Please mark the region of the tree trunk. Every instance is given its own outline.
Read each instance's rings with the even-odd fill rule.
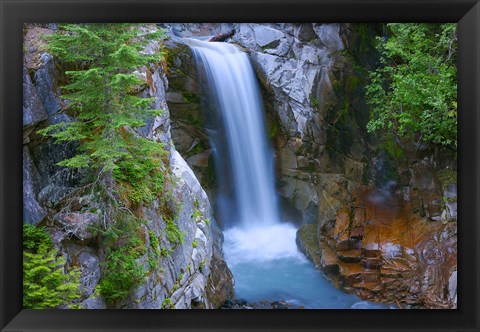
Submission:
[[[232,29],[230,32],[226,33],[220,34],[209,39],[209,42],[223,42],[227,39],[231,37],[235,34],[235,29]]]

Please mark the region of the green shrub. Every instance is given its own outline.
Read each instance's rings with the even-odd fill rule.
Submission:
[[[153,250],[149,252],[149,259],[148,257],[150,270],[155,270],[157,265],[157,262],[160,255],[160,246],[158,238],[153,231],[149,230],[148,233],[150,241],[150,246]]]
[[[100,289],[100,293],[105,299],[109,303],[125,298],[134,288],[139,286],[143,282],[145,275],[143,268],[136,260],[145,254],[147,249],[144,242],[141,237],[141,233],[143,229],[141,220],[133,216],[121,213],[117,213],[114,223],[109,226],[106,230],[102,232],[103,242],[106,248],[106,254],[105,261],[101,263],[102,271],[102,277],[99,284]]]
[[[368,102],[372,107],[371,119],[367,126],[369,132],[377,131],[390,132],[397,136],[439,145],[449,146],[456,149],[457,143],[457,80],[456,51],[457,47],[456,24],[396,23],[387,25],[388,32],[386,36],[377,37],[378,49],[381,53],[381,66],[369,74],[370,82],[366,88],[366,95]]]
[[[171,252],[172,251],[165,248],[161,248],[160,253],[162,257],[166,257],[165,258],[170,256]]]
[[[166,154],[162,144],[153,142],[146,140],[133,139],[131,134],[123,134],[131,137],[126,140],[129,144],[127,148],[129,155],[124,157],[118,161],[117,168],[112,172],[115,180],[122,183],[123,188],[119,188],[119,190],[125,192],[125,196],[133,205],[137,206],[143,203],[150,203],[162,193],[164,188],[164,164],[163,159]]]
[[[62,256],[58,256],[58,251],[54,248],[49,235],[45,232],[43,228],[30,225],[23,225],[23,307],[29,309],[38,309],[53,308],[70,303],[72,301],[80,298],[81,293],[79,288],[80,284],[78,280],[80,273],[76,268],[64,273],[65,260]]]
[[[201,271],[205,266],[205,262],[203,259],[200,263],[199,268]]]
[[[180,231],[180,230],[176,224],[170,219],[169,218],[165,218],[166,228],[166,235],[169,242],[176,246],[185,242],[184,235],[184,233]]]
[[[207,227],[208,226],[210,225],[210,221],[209,218],[206,218],[201,211],[197,208],[196,208],[192,214],[191,218],[192,218],[193,221],[198,222],[202,221],[206,223]]]
[[[34,252],[38,252],[41,246],[48,248],[52,248],[53,244],[51,239],[48,233],[46,233],[43,227],[37,227],[27,224],[23,224],[23,249],[28,250]]]
[[[197,222],[201,221],[203,218],[203,214],[198,208],[193,211],[192,216],[191,216],[194,221]]]
[[[163,302],[161,308],[164,309],[173,309],[173,304],[171,298],[166,298]]]
[[[156,257],[158,257],[160,253],[159,248],[160,246],[158,238],[153,231],[150,230],[148,233],[149,235],[150,245],[153,250]]]

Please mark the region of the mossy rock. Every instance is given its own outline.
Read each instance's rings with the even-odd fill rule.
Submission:
[[[301,228],[297,230],[296,242],[298,247],[301,252],[305,254],[307,258],[311,260],[315,264],[316,268],[320,266],[320,248],[318,243],[317,232],[317,224],[304,224]]]
[[[451,183],[457,184],[457,171],[450,169],[445,169],[438,172],[437,171],[437,176],[440,182],[441,182],[442,188],[445,188]]]

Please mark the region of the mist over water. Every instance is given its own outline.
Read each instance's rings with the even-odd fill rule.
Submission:
[[[280,223],[274,187],[273,155],[266,136],[263,104],[258,88],[255,74],[246,54],[232,44],[194,40],[189,40],[189,44],[194,53],[197,69],[202,70],[210,89],[209,108],[218,111],[223,134],[210,135],[215,153],[216,165],[230,165],[231,173],[225,173],[221,170],[217,170],[218,183],[231,180],[234,192],[233,207],[231,198],[222,197],[222,193],[217,193],[221,211],[236,211],[228,224],[234,226],[224,231],[224,252],[226,260],[235,277],[235,292],[237,297],[252,302],[263,300],[274,301],[283,300],[307,308],[385,308],[385,306],[362,301],[358,297],[344,293],[331,285],[298,250],[295,242],[296,234],[296,227],[287,223]],[[226,145],[226,155],[222,155],[218,146]],[[219,141],[224,135],[226,142]]]

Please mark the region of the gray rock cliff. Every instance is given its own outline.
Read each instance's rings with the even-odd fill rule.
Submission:
[[[152,63],[151,67],[145,67],[140,74],[144,79],[143,85],[138,88],[138,95],[154,99],[153,108],[165,110],[162,115],[149,119],[146,126],[137,132],[147,138],[163,143],[168,154],[169,165],[172,176],[172,200],[180,207],[176,213],[173,221],[184,235],[184,241],[174,247],[165,235],[165,220],[159,209],[159,202],[155,201],[151,206],[140,207],[138,213],[142,214],[145,221],[142,240],[147,250],[137,261],[145,271],[145,280],[125,298],[114,305],[115,308],[158,309],[163,307],[183,309],[190,308],[217,308],[227,299],[233,296],[233,278],[223,258],[222,248],[223,236],[213,216],[208,197],[193,172],[172,143],[170,117],[168,109],[166,90],[169,84],[163,67]],[[79,207],[90,204],[88,197],[83,197],[78,201],[65,199],[73,192],[82,186],[85,176],[83,172],[56,166],[58,162],[75,154],[75,144],[57,144],[36,134],[37,130],[60,121],[71,121],[68,115],[62,113],[63,102],[59,94],[61,68],[56,67],[55,59],[49,53],[39,52],[38,35],[53,33],[48,29],[27,25],[25,48],[27,62],[24,68],[24,147],[23,151],[24,185],[24,223],[44,225],[51,235],[55,245],[65,257],[68,265],[78,267],[81,273],[80,280],[82,297],[79,303],[83,308],[92,309],[106,308],[107,304],[97,291],[102,275],[102,263],[104,259],[104,249],[90,229],[99,223],[98,214],[86,212]],[[160,247],[169,251],[169,255],[159,255],[154,263],[150,262],[154,249],[150,242],[149,234],[158,238]],[[144,52],[152,52],[159,49],[159,42],[152,42]]]

